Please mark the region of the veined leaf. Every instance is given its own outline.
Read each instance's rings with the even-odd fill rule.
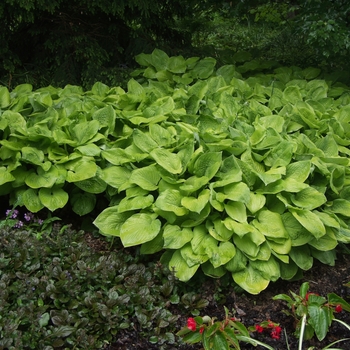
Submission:
[[[191,243],[187,243],[187,244],[183,246],[180,250],[181,255],[186,262],[186,263],[189,267],[193,267],[199,265],[197,264],[202,264],[208,260],[209,258],[208,254],[198,254],[194,252]],[[216,242],[212,242],[213,245]]]
[[[92,120],[92,121],[80,123],[73,127],[72,132],[73,135],[78,145],[83,145],[85,144],[96,135],[99,129],[99,122],[96,120]]]
[[[323,205],[327,200],[326,196],[312,187],[308,187],[293,195],[291,196],[291,200],[293,204],[301,208],[310,210],[314,209]]]
[[[33,213],[35,213],[43,209],[44,205],[39,198],[38,194],[38,190],[29,188],[31,189],[26,190],[18,196],[21,200],[21,201],[26,208]]]
[[[266,202],[266,198],[265,196],[261,194],[257,194],[252,192],[250,192],[250,198],[248,202],[246,203],[245,203],[248,210],[253,214],[254,214],[258,211],[263,208]]]
[[[184,207],[193,212],[197,212],[199,214],[204,208],[209,201],[210,193],[210,192],[207,188],[199,193],[198,198],[194,197],[183,197],[181,201],[181,203]]]
[[[155,165],[151,165],[145,167],[133,170],[130,177],[129,181],[132,183],[136,184],[142,188],[149,191],[153,191],[157,189],[158,188],[158,184],[161,178],[161,177]]]
[[[120,230],[125,221],[130,217],[130,213],[118,213],[118,206],[114,206],[105,209],[101,212],[93,222],[95,226],[99,229],[102,234],[107,235],[116,236],[120,237]]]
[[[196,272],[197,271],[200,264],[195,265],[191,267],[189,267],[185,260],[182,256],[180,250],[176,250],[173,254],[168,264],[170,270],[174,270],[175,272],[175,276],[181,281],[185,282],[189,280]]]
[[[183,171],[182,166],[181,160],[177,155],[165,149],[157,148],[150,152],[150,155],[157,163],[159,165],[166,170],[172,174],[179,174]]]
[[[61,188],[57,187],[52,187],[54,188],[41,188],[38,193],[39,194],[39,198],[43,205],[51,211],[55,211],[57,209],[62,208],[67,204],[69,197],[68,193],[66,192]]]
[[[139,213],[133,215],[126,220],[121,226],[120,231],[120,237],[122,242],[125,247],[135,246],[150,241],[155,238],[158,234],[161,227],[161,223],[159,219],[156,219],[157,215],[148,213]]]
[[[39,188],[44,187],[49,188],[53,186],[58,178],[59,175],[57,167],[53,166],[51,166],[49,170],[45,171],[40,167],[37,168],[37,172],[32,172],[28,174],[25,179],[25,182],[29,187],[34,188]]]
[[[118,189],[119,188],[126,183],[128,183],[131,175],[131,171],[128,169],[124,167],[120,166],[110,166],[112,167],[107,167],[103,169],[100,175],[101,179],[109,185],[113,187]]]
[[[300,224],[308,230],[314,237],[318,239],[323,236],[326,232],[325,226],[324,225],[318,216],[309,210],[304,209],[290,208],[289,209],[289,210],[294,217],[298,220]]]
[[[136,146],[141,150],[146,153],[149,153],[154,149],[158,147],[158,145],[148,133],[145,133],[137,129],[134,129],[133,136],[133,141]]]
[[[312,267],[313,263],[313,257],[311,256],[309,247],[306,245],[298,247],[293,247],[289,254],[291,258],[295,263],[295,264],[303,270],[308,270]]]
[[[95,195],[91,193],[87,193],[83,192],[84,193],[76,193],[72,195],[71,194],[70,200],[72,207],[73,211],[77,214],[81,216],[86,215],[93,211],[95,207],[96,201],[96,197]]]
[[[234,201],[240,202],[247,203],[250,201],[250,190],[248,186],[243,182],[238,182],[240,183],[236,183],[225,186],[223,191],[227,199]]]
[[[181,201],[183,197],[179,191],[170,189],[168,189],[163,192],[160,193],[155,203],[156,207],[157,207],[162,210],[167,211],[173,212],[178,216],[183,216],[187,214],[189,210],[182,206]]]
[[[225,210],[228,215],[234,220],[238,221],[239,222],[247,222],[247,219],[246,206],[241,202],[228,201],[225,205],[224,203]]]
[[[253,220],[252,224],[265,236],[271,240],[286,239],[288,238],[288,234],[285,228],[280,214],[271,211],[266,209],[259,211],[256,217],[257,219]]]
[[[210,253],[208,254],[210,257],[210,261],[212,264],[214,268],[216,268],[223,265],[227,263],[234,257],[236,253],[236,249],[234,245],[230,242],[226,241],[227,242],[220,242],[218,246],[217,246],[213,249],[209,245],[209,249]]]
[[[193,171],[195,176],[200,177],[204,176],[206,177],[210,180],[211,178],[215,176],[221,165],[222,156],[222,152],[208,152],[199,156],[195,163],[194,162],[194,167]]]
[[[24,161],[32,164],[41,165],[44,161],[45,160],[44,153],[42,150],[34,148],[35,147],[23,147],[21,151],[22,151],[22,160],[24,160]]]
[[[258,271],[261,276],[266,279],[271,281],[275,281],[280,278],[280,269],[279,264],[272,255],[270,258],[266,261],[258,260],[252,261],[250,262],[250,266],[254,269]]]
[[[8,171],[6,167],[2,166],[0,168],[0,185],[3,185],[5,183],[11,182],[15,180],[15,177],[9,172]]]
[[[286,168],[286,178],[292,178],[299,182],[304,182],[308,177],[310,173],[311,168],[311,164],[310,160],[303,160],[305,161],[300,161],[288,164]]]
[[[0,108],[4,108],[9,106],[10,104],[11,99],[10,98],[10,94],[8,90],[5,86],[1,86],[0,89]]]
[[[128,211],[144,209],[150,207],[154,201],[154,197],[150,194],[147,196],[136,196],[131,198],[127,197],[123,198],[120,202],[118,206],[118,212],[120,213]]]
[[[95,162],[94,161],[82,158],[83,159],[79,159],[71,161],[65,164],[65,168],[67,169],[67,182],[75,182],[85,180],[94,177],[97,171],[97,166]]]
[[[97,121],[99,125],[99,129],[103,128],[107,128],[108,133],[112,133],[114,131],[115,127],[115,121],[116,117],[115,112],[112,106],[110,105],[107,106],[99,109],[95,112],[92,115],[92,119]]]
[[[306,244],[314,238],[314,236],[303,226],[300,223],[290,212],[287,212],[282,215],[281,216],[284,226],[288,233],[292,241],[292,246],[301,246]]]
[[[262,277],[262,276],[259,272],[249,265],[243,270],[239,271],[232,274],[233,280],[242,288],[247,291],[251,294],[258,294],[265,289],[266,289],[269,284],[269,280]]]
[[[350,217],[350,201],[349,201],[345,199],[335,199],[327,209],[334,213],[343,215],[347,217]]]
[[[216,64],[216,60],[213,58],[208,57],[198,61],[198,62],[192,70],[191,73],[192,77],[202,79],[207,79],[214,72],[214,68]]]
[[[191,229],[189,228],[185,228],[181,229],[179,226],[175,225],[171,225],[167,224],[164,228],[163,236],[164,238],[164,248],[173,249],[178,249],[182,247],[187,243],[190,242],[193,237],[193,233]]]

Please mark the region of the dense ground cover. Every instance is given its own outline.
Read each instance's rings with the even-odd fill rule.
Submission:
[[[349,288],[343,285],[350,280],[349,255],[345,250],[339,252],[336,267],[331,267],[318,263],[297,282],[275,282],[258,296],[253,296],[233,287],[229,279],[209,280],[203,275],[198,275],[188,284],[180,283],[158,260],[139,255],[134,248],[125,249],[117,242],[108,242],[97,234],[73,231],[71,225],[63,226],[56,223],[49,227],[40,240],[36,235],[39,229],[2,227],[0,237],[1,257],[0,261],[1,279],[0,307],[1,311],[0,326],[1,334],[0,349],[156,349],[201,349],[200,345],[185,345],[176,334],[187,323],[187,319],[199,314],[223,319],[225,305],[235,317],[248,327],[270,319],[281,326],[282,330],[280,339],[272,339],[269,333],[252,333],[252,337],[268,344],[275,349],[286,349],[288,344],[292,350],[297,349],[298,339],[293,333],[295,325],[292,317],[284,314],[286,306],[283,302],[272,301],[272,297],[279,293],[298,292],[302,281],[309,281],[311,291],[324,296],[333,292],[348,300]],[[315,338],[304,342],[304,346],[314,346],[319,349],[333,341],[347,337],[350,333],[346,328],[334,322],[322,343]],[[343,311],[335,316],[350,324],[350,314]],[[240,348],[249,350],[258,348],[242,343]],[[347,349],[350,343],[346,342],[338,344],[339,349]]]

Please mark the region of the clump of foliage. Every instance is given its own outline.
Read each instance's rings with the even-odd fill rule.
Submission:
[[[88,92],[77,86],[67,86],[63,89],[50,87],[33,91],[29,84],[20,85],[11,92],[3,86],[0,91],[1,110],[0,119],[0,194],[9,196],[12,204],[18,203],[34,213],[46,208],[52,211],[69,206],[79,215],[99,213],[94,222],[103,235],[119,237],[125,247],[141,245],[141,254],[153,254],[163,250],[162,262],[175,270],[179,280],[188,281],[200,267],[207,276],[218,277],[229,273],[235,282],[250,293],[258,293],[280,277],[287,280],[300,276],[301,271],[311,268],[314,258],[332,266],[335,262],[335,249],[339,242],[350,243],[349,158],[350,133],[349,126],[349,86],[322,79],[320,70],[316,68],[278,67],[270,73],[261,74],[271,65],[255,60],[236,66],[228,65],[215,69],[216,60],[212,58],[169,56],[161,50],[154,50],[152,54],[141,54],[136,58],[141,68],[134,72],[127,85],[127,90],[98,83]]]
[[[309,282],[305,282],[301,285],[299,295],[291,291],[291,296],[284,294],[277,295],[272,299],[286,301],[289,309],[284,312],[288,315],[292,315],[295,319],[296,323],[296,328],[295,335],[304,339],[311,339],[315,334],[319,340],[322,340],[326,337],[333,320],[340,321],[335,318],[334,313],[340,313],[343,309],[350,312],[350,305],[345,300],[334,293],[327,294],[327,298],[318,294],[318,293],[309,291]]]
[[[0,229],[0,349],[52,349],[56,348],[93,349],[103,348],[106,344],[110,344],[118,338],[120,332],[124,330],[136,330],[155,343],[162,349],[162,344],[174,344],[177,340],[172,332],[179,316],[171,313],[168,308],[172,302],[178,303],[180,299],[173,274],[159,264],[143,264],[126,252],[120,251],[96,252],[85,243],[83,233],[74,231],[68,226],[54,225],[50,234],[37,239],[38,227],[34,231],[27,226],[20,228],[14,228],[4,225]]]

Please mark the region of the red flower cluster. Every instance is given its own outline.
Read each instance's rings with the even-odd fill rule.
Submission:
[[[269,320],[267,326],[263,327],[262,325],[255,325],[255,330],[259,333],[263,333],[265,330],[270,332],[271,337],[274,339],[280,339],[280,336],[282,329],[281,327],[277,325],[270,321]]]
[[[187,324],[187,328],[191,330],[192,331],[196,331],[196,327],[197,325],[195,320],[193,319],[195,318],[190,317],[189,319],[188,317]]]

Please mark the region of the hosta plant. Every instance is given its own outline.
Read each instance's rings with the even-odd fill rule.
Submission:
[[[48,87],[33,91],[30,85],[19,85],[10,93],[4,86],[0,90],[0,195],[9,196],[11,203],[18,202],[34,213],[46,208],[52,211],[69,206],[79,215],[96,214],[94,223],[103,235],[119,237],[125,247],[140,245],[142,255],[164,251],[161,261],[174,269],[179,280],[188,281],[200,268],[207,276],[220,277],[227,273],[231,274],[234,282],[250,293],[259,293],[272,281],[295,278],[312,266],[314,258],[332,266],[335,262],[335,249],[339,242],[350,243],[350,184],[349,161],[350,130],[349,126],[350,96],[348,87],[323,80],[317,68],[304,69],[281,67],[262,74],[272,66],[258,61],[246,62],[239,66],[224,66],[216,69],[214,58],[168,57],[163,51],[156,50],[152,53],[136,56],[141,68],[134,72],[126,90],[97,83],[87,92],[76,86],[67,86],[63,89]]]

